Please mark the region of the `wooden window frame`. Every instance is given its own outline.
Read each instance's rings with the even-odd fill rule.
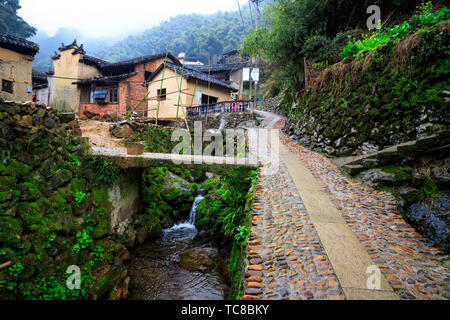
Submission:
[[[166,88],[162,88],[164,89],[157,89],[157,97],[158,97],[160,101],[165,101],[167,98],[167,92]]]
[[[14,92],[14,82],[9,80],[3,79],[2,80],[2,91],[5,92],[13,94]],[[7,87],[7,83],[10,87],[10,89],[8,88]]]
[[[118,88],[111,88],[113,89],[109,89],[109,93],[110,97],[109,96],[110,103],[114,104],[118,104],[119,102],[119,92]]]

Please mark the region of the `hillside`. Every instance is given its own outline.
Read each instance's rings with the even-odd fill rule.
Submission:
[[[115,44],[113,40],[103,40],[87,39],[83,41],[80,34],[75,30],[61,28],[55,36],[50,37],[42,33],[38,33],[32,40],[40,44],[41,49],[34,62],[34,69],[43,72],[47,71],[51,65],[50,57],[62,42],[71,42],[75,37],[82,43],[89,54],[108,61],[114,62],[133,58],[137,56],[148,55],[166,51],[169,43],[169,50],[175,54],[185,52],[190,57],[196,57],[207,64],[209,58],[214,62],[225,52],[239,47],[240,43],[251,23],[251,14],[247,7],[242,9],[242,20],[239,11],[221,12],[209,15],[193,14],[176,16],[137,35],[131,35]]]

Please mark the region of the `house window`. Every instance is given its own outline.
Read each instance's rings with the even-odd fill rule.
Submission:
[[[115,89],[111,89],[110,92],[110,102],[113,103],[117,103],[118,101],[118,90],[117,88]]]
[[[165,88],[160,90],[158,88],[157,92],[157,96],[160,98],[161,102],[162,100],[166,100],[167,95],[166,94],[166,90]]]
[[[6,80],[2,80],[2,91],[10,93],[13,93],[13,82],[11,81]]]
[[[218,98],[216,97],[210,96],[203,94],[202,95],[202,104],[207,104],[205,105],[209,104],[210,105],[217,104],[218,100]]]

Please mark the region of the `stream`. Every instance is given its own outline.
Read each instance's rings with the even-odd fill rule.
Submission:
[[[130,300],[223,300],[225,297],[225,284],[223,279],[218,271],[199,272],[186,270],[180,267],[180,253],[195,248],[192,242],[193,238],[197,235],[197,230],[195,227],[195,218],[198,205],[203,198],[202,196],[198,196],[195,200],[192,207],[188,221],[176,225],[171,228],[163,230],[163,235],[155,241],[145,243],[137,248],[133,251],[129,274],[131,278],[130,289]]]

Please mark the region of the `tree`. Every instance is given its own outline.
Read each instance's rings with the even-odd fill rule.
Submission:
[[[15,36],[21,38],[28,38],[36,34],[36,29],[30,25],[17,15],[17,11],[21,8],[19,4],[19,0],[0,0],[0,33]]]

